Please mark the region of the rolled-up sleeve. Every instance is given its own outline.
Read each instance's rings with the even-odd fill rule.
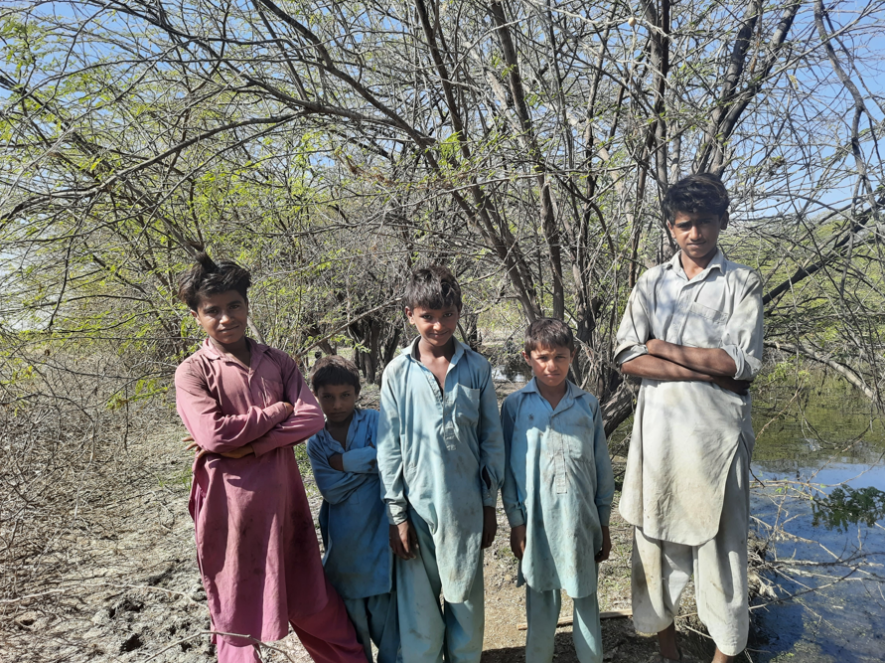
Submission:
[[[380,399],[380,412],[378,424],[377,451],[377,460],[383,500],[386,506],[390,524],[397,525],[408,520],[408,502],[404,492],[403,463],[400,433],[400,420],[397,401],[392,387],[397,376],[392,376],[389,370],[384,371]]]
[[[649,340],[651,325],[648,310],[646,293],[648,286],[648,280],[644,274],[631,292],[616,338],[616,346],[614,350],[614,359],[619,365],[648,353],[645,343]]]
[[[739,380],[753,380],[758,374],[762,366],[763,348],[763,308],[761,279],[753,272],[749,272],[742,294],[727,323],[722,342],[722,348],[735,362],[736,370],[733,378]]]

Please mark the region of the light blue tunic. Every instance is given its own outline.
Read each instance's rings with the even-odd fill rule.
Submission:
[[[495,507],[504,472],[504,444],[490,364],[486,359],[457,341],[442,394],[432,372],[420,363],[417,346],[420,336],[387,366],[383,374],[378,442],[378,462],[390,523],[397,524],[407,521],[409,504],[427,524],[434,541],[443,595],[448,603],[462,603],[468,598],[481,558],[481,544],[484,506]],[[483,472],[488,476],[489,484],[481,479]]]
[[[534,591],[564,590],[573,598],[581,598],[597,592],[597,567],[594,557],[602,548],[602,526],[608,526],[614,492],[614,482],[600,408],[596,398],[567,381],[567,392],[554,410],[546,399],[540,396],[534,378],[525,388],[508,396],[502,407],[502,419],[507,457],[507,469],[502,501],[511,527],[527,525],[526,547],[520,568],[524,580]]]
[[[356,408],[348,433],[346,450],[324,429],[310,439],[307,446],[308,453],[318,487],[324,498],[319,517],[321,532],[326,551],[323,562],[326,576],[344,599],[359,599],[391,592],[392,556],[388,541],[388,525],[384,504],[379,498],[381,489],[376,459],[376,433],[379,416],[377,411]],[[342,454],[344,472],[333,469],[328,459],[335,454]]]

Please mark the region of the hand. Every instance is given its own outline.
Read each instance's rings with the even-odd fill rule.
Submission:
[[[418,547],[417,536],[413,527],[410,521],[407,520],[397,525],[389,525],[389,539],[390,545],[395,555],[401,559],[406,560],[414,558]]]
[[[525,551],[526,543],[526,525],[521,525],[511,529],[510,538],[510,543],[511,549],[514,555],[518,560],[522,560]]]
[[[196,454],[195,456],[195,460],[201,458],[209,452],[198,445],[194,440],[193,436],[187,435],[181,439],[181,443],[189,443],[185,448],[186,451],[194,450]]]
[[[603,539],[602,548],[595,556],[596,563],[600,563],[609,559],[612,546],[610,535],[610,530],[608,526],[603,526],[602,529]]]
[[[286,409],[286,418],[288,418],[294,411],[294,407],[291,403],[285,402],[283,403]]]
[[[489,548],[494,540],[497,530],[497,520],[495,507],[483,506],[483,527],[481,548]]]
[[[244,446],[227,453],[221,453],[220,456],[227,458],[238,459],[254,453],[254,450],[251,444],[249,444]]]
[[[343,454],[335,454],[328,458],[330,466],[334,469],[341,472],[344,472],[343,459]]]
[[[740,395],[747,395],[752,381],[737,380],[731,377],[725,376],[714,376],[711,381],[722,388],[733,392]]]

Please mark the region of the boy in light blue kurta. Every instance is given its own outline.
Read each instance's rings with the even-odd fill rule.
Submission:
[[[393,558],[388,542],[388,527],[385,507],[382,500],[376,456],[377,411],[358,408],[356,402],[360,392],[360,378],[357,366],[338,355],[321,358],[312,372],[311,385],[326,417],[326,427],[310,439],[307,448],[314,475],[323,498],[319,519],[325,554],[323,561],[326,576],[342,597],[368,661],[372,661],[372,641],[378,649],[377,663],[401,663],[396,596],[392,586]]]
[[[527,620],[526,663],[551,663],[554,651],[554,638],[561,606],[561,589],[573,599],[573,638],[579,663],[601,663],[603,655],[597,591],[597,565],[608,558],[610,551],[609,518],[615,488],[598,399],[566,380],[574,352],[574,340],[570,328],[561,320],[541,319],[531,324],[527,330],[524,356],[535,376],[525,388],[508,396],[501,409],[507,460],[503,499],[511,529],[511,546],[520,563],[520,581],[527,584]]]
[[[404,663],[479,663],[482,651],[484,624],[482,550],[490,545],[496,532],[495,505],[504,470],[503,438],[489,362],[453,338],[461,308],[461,291],[452,273],[436,266],[414,272],[404,295],[405,313],[420,336],[386,367],[383,377],[378,445],[378,460],[390,524],[391,543],[398,558],[396,579]]]

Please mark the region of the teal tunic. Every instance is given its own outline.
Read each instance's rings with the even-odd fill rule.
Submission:
[[[614,492],[614,482],[600,407],[596,398],[568,381],[566,393],[555,409],[540,395],[534,378],[525,388],[508,396],[502,407],[502,419],[507,457],[503,502],[511,527],[526,525],[526,547],[520,568],[521,577],[534,591],[564,590],[573,598],[582,598],[596,592],[598,574],[594,557],[602,548],[602,526],[608,526]]]
[[[360,599],[390,592],[392,575],[392,554],[388,541],[388,524],[383,503],[380,497],[380,484],[377,466],[375,443],[378,418],[378,411],[357,408],[348,431],[346,451],[324,428],[310,439],[307,448],[317,486],[324,498],[319,515],[320,528],[326,552],[324,558],[324,570],[331,583],[344,599]],[[329,463],[329,457],[342,453],[343,472],[333,469]]]
[[[457,341],[442,393],[433,375],[420,361],[417,348],[419,337],[386,367],[383,373],[377,455],[383,493],[390,523],[398,524],[407,520],[410,506],[427,524],[434,541],[443,594],[448,603],[460,603],[467,600],[480,564],[484,506],[495,507],[504,472],[504,445],[490,365],[486,359]]]

